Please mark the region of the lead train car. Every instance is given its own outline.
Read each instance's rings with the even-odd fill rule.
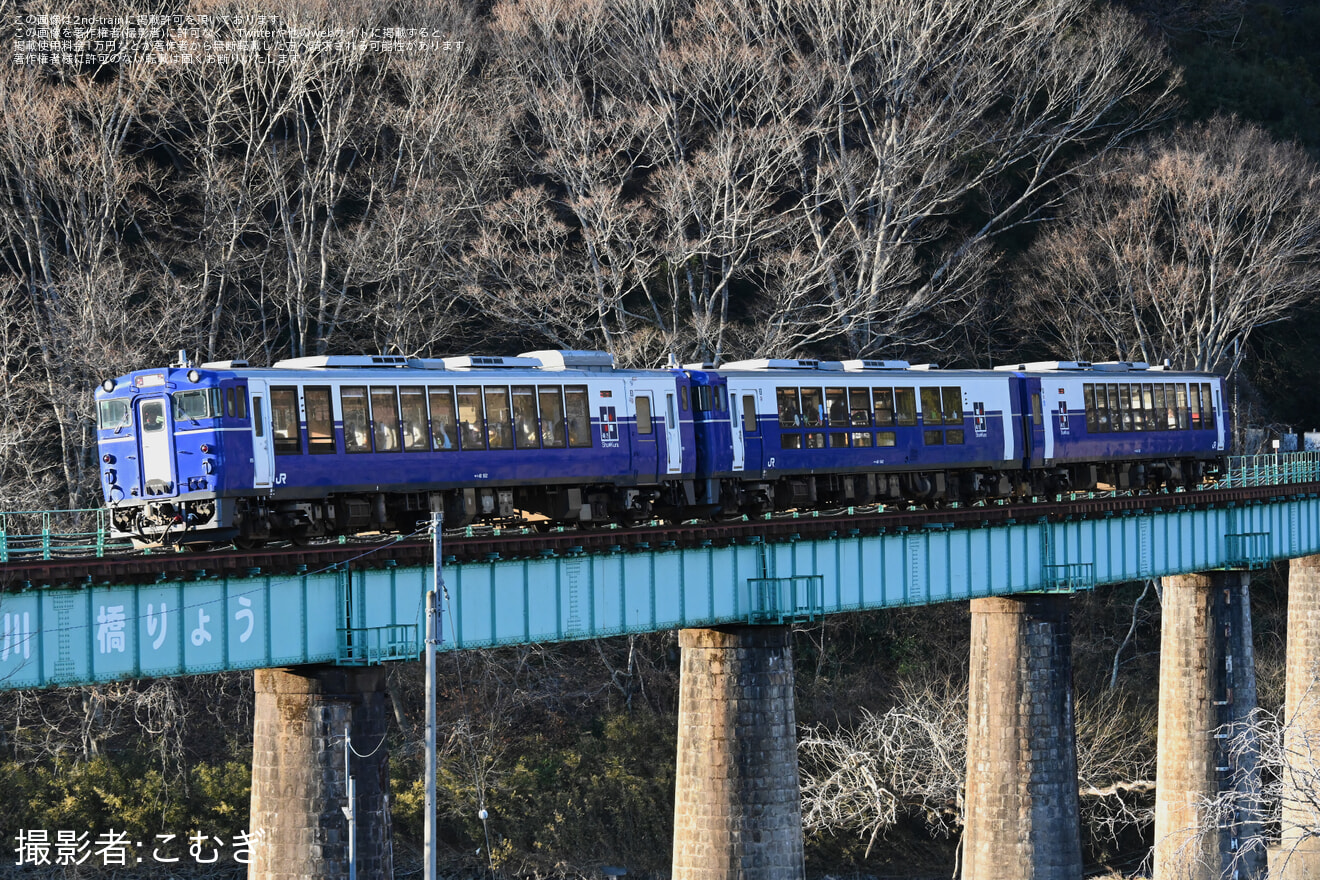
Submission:
[[[440,509],[451,526],[538,514],[557,521],[590,522],[637,519],[691,505],[696,467],[688,379],[682,372],[614,370],[611,356],[596,352],[531,352],[515,358],[471,357],[425,360],[388,356],[327,356],[282,361],[267,369],[252,369],[240,360],[191,366],[181,352],[179,364],[108,380],[96,394],[103,491],[111,509],[114,534],[150,541],[258,543],[275,534],[296,539],[388,528],[408,530]]]

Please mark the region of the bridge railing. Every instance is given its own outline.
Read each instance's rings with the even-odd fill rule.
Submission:
[[[1217,482],[1219,486],[1228,488],[1320,482],[1320,451],[1299,452],[1236,456],[1230,456],[1228,469]]]
[[[420,655],[421,647],[418,637],[418,626],[414,624],[395,624],[375,627],[338,628],[338,665],[373,665],[392,660],[414,660]]]
[[[31,510],[0,512],[0,564],[23,558],[48,560],[57,556],[82,557],[102,557],[107,552],[131,548],[131,542],[109,537],[108,511],[103,508],[49,511]]]

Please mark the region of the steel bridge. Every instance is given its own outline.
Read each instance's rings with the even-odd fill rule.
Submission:
[[[1237,457],[1226,478],[1211,488],[1171,494],[1129,495],[1078,493],[1031,504],[973,506],[933,511],[857,512],[687,526],[532,534],[468,533],[446,541],[442,650],[467,649],[741,623],[780,623],[833,613],[1026,593],[1067,592],[1109,583],[1224,568],[1254,568],[1272,561],[1320,553],[1320,454]],[[23,688],[309,664],[365,665],[419,657],[425,592],[434,585],[430,542],[390,540],[242,553],[131,553],[107,540],[100,511],[0,513],[0,688]]]

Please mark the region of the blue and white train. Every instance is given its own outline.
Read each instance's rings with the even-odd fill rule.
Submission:
[[[617,370],[609,353],[540,350],[513,357],[322,356],[281,361],[266,369],[235,360],[193,366],[181,351],[178,364],[107,380],[96,393],[102,486],[116,534],[145,542],[257,544],[275,536],[295,540],[379,530],[410,530],[436,510],[449,525],[520,520],[583,525],[889,502],[937,503],[1046,494],[1072,489],[1192,487],[1220,464],[1229,436],[1221,377],[1131,363],[1036,362],[989,370],[947,370],[895,361],[758,360],[655,370]]]

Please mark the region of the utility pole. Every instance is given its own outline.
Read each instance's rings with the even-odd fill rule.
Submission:
[[[426,754],[424,820],[424,880],[436,880],[437,863],[435,834],[436,808],[436,681],[435,656],[439,638],[437,602],[443,587],[441,572],[441,536],[442,514],[436,511],[432,516],[434,563],[434,583],[426,598],[425,677],[426,722],[425,743]]]
[[[356,812],[355,779],[350,775],[351,727],[346,727],[345,734],[345,772],[347,788],[347,805],[341,808],[348,821],[348,880],[356,880]]]

